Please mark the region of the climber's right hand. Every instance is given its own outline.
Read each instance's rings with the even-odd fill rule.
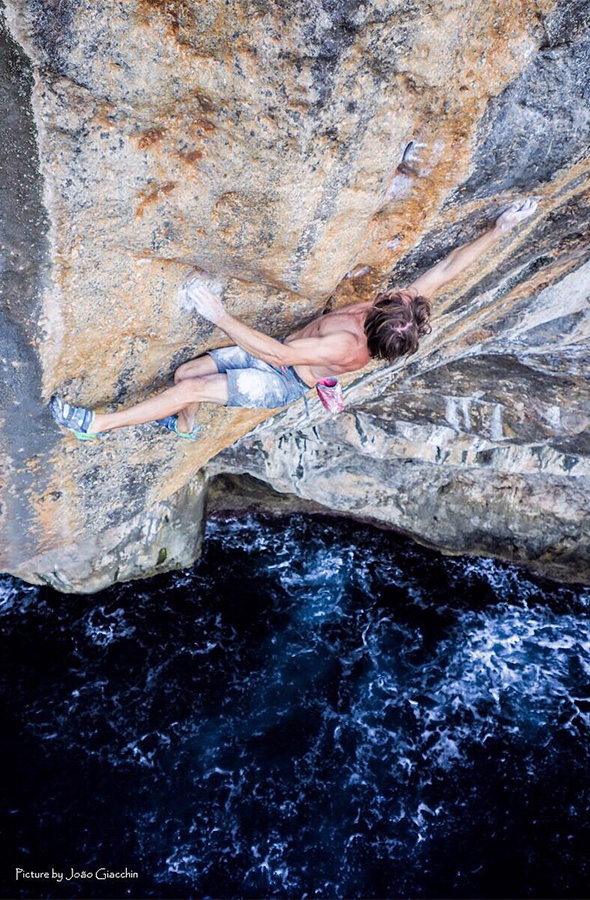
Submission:
[[[195,278],[192,282],[187,285],[185,289],[193,309],[204,318],[215,324],[219,323],[222,318],[226,315],[226,311],[220,298],[213,293],[210,289],[200,282],[199,278]]]

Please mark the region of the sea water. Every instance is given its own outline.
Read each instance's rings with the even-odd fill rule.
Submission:
[[[215,898],[582,897],[588,890],[590,660],[589,589],[543,583],[519,569],[485,559],[447,558],[390,533],[337,519],[293,515],[280,518],[253,516],[209,521],[202,559],[190,570],[111,588],[93,596],[66,595],[0,578],[0,613],[5,658],[1,669],[3,782],[2,896],[9,897],[210,897]],[[55,876],[32,880],[30,873],[50,874]]]

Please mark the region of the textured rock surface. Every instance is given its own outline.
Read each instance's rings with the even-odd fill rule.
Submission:
[[[200,468],[264,419],[261,413],[220,410],[204,412],[206,439],[190,447],[147,428],[123,431],[89,448],[55,430],[43,406],[54,389],[76,402],[108,408],[142,398],[166,381],[177,364],[225,338],[180,306],[177,285],[194,264],[215,274],[231,310],[278,337],[326,306],[364,298],[389,281],[406,281],[459,242],[471,238],[510,199],[534,191],[543,199],[538,215],[458,283],[439,301],[435,332],[411,363],[362,376],[348,389],[350,408],[342,419],[326,422],[312,403],[314,422],[304,421],[299,407],[280,415],[215,462],[215,469],[246,469],[285,490],[389,522],[445,549],[497,553],[508,558],[529,559],[560,577],[586,577],[582,516],[588,497],[584,357],[588,336],[588,200],[589,43],[585,2],[380,2],[204,2],[139,0],[99,6],[86,0],[66,4],[8,0],[2,84],[5,130],[1,222],[3,275],[2,310],[2,569],[73,590],[94,590],[108,582],[191,561],[198,545],[203,489]],[[411,139],[425,142],[424,161],[415,176],[394,172],[404,144]],[[371,471],[390,500],[372,506]],[[410,469],[423,499],[408,502]],[[345,480],[334,471],[347,466],[359,476]]]
[[[267,481],[278,491],[293,492],[331,508],[403,530],[425,543],[453,553],[481,553],[527,564],[536,571],[560,580],[590,581],[590,449],[588,437],[588,390],[579,377],[548,370],[547,360],[507,355],[469,357],[399,381],[387,396],[363,400],[357,395],[343,415],[310,426],[303,421],[284,421],[281,439],[265,429],[222,454],[213,464],[223,471],[247,473]]]

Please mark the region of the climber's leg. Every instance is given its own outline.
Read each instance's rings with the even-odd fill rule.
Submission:
[[[184,380],[177,385],[131,407],[114,413],[100,414],[84,408],[71,406],[58,397],[51,398],[50,409],[55,421],[75,434],[82,439],[95,434],[101,434],[116,428],[147,423],[173,415],[191,404],[207,402],[219,405],[227,404],[228,397],[227,376],[218,373]]]
[[[174,383],[178,384],[188,379],[195,378],[217,373],[218,369],[213,359],[208,354],[204,356],[191,360],[181,365],[176,371],[174,375]],[[191,403],[178,413],[176,424],[176,430],[183,433],[192,434],[194,427],[194,422],[201,403]]]
[[[196,378],[187,378],[165,391],[128,409],[108,414],[96,414],[91,427],[92,432],[102,432],[121,427],[142,424],[163,418],[181,411],[188,406],[204,402],[220,405],[226,405],[228,400],[227,377],[218,373]]]
[[[113,413],[102,414],[80,407],[73,407],[57,396],[52,399],[50,406],[53,417],[59,425],[68,429],[82,440],[117,428],[142,424],[155,421],[183,437],[194,439],[195,429],[180,415],[186,410],[195,410],[201,402],[224,406],[263,409],[275,409],[286,406],[305,396],[310,388],[298,375],[292,367],[276,367],[250,356],[252,366],[240,369],[236,363],[247,361],[238,354],[249,356],[238,348],[226,348],[211,353],[215,355],[211,361],[203,359],[191,361],[180,368],[174,386],[130,408]],[[190,372],[211,370],[213,364],[219,369],[222,363],[217,354],[229,357],[236,368],[230,368],[228,357],[223,363],[227,371],[188,377]]]
[[[188,378],[195,378],[213,374],[217,374],[219,370],[212,356],[206,354],[197,358],[188,361],[177,368],[174,375],[174,381],[177,383]]]

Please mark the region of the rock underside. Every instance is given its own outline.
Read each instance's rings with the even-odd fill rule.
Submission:
[[[256,0],[119,0],[102,7],[89,1],[7,0],[0,55],[4,134],[0,155],[0,316],[1,570],[79,593],[191,563],[199,551],[208,478],[223,473],[246,474],[322,507],[394,527],[446,552],[494,555],[560,580],[590,582],[590,402],[587,367],[590,326],[590,81],[590,43],[586,0],[447,0],[435,4],[427,0],[297,0],[290,4]],[[537,213],[437,298],[432,331],[415,356],[389,367],[376,365],[345,380],[346,412],[329,419],[316,399],[280,412],[203,408],[204,438],[193,444],[148,426],[125,429],[87,445],[58,430],[45,405],[54,391],[75,403],[112,411],[166,385],[178,364],[228,340],[181,303],[178,285],[195,266],[222,291],[228,310],[278,338],[325,309],[370,298],[383,286],[408,283],[454,247],[480,233],[509,201],[534,194],[541,199]],[[425,145],[413,169],[397,169],[404,148],[410,140]]]

